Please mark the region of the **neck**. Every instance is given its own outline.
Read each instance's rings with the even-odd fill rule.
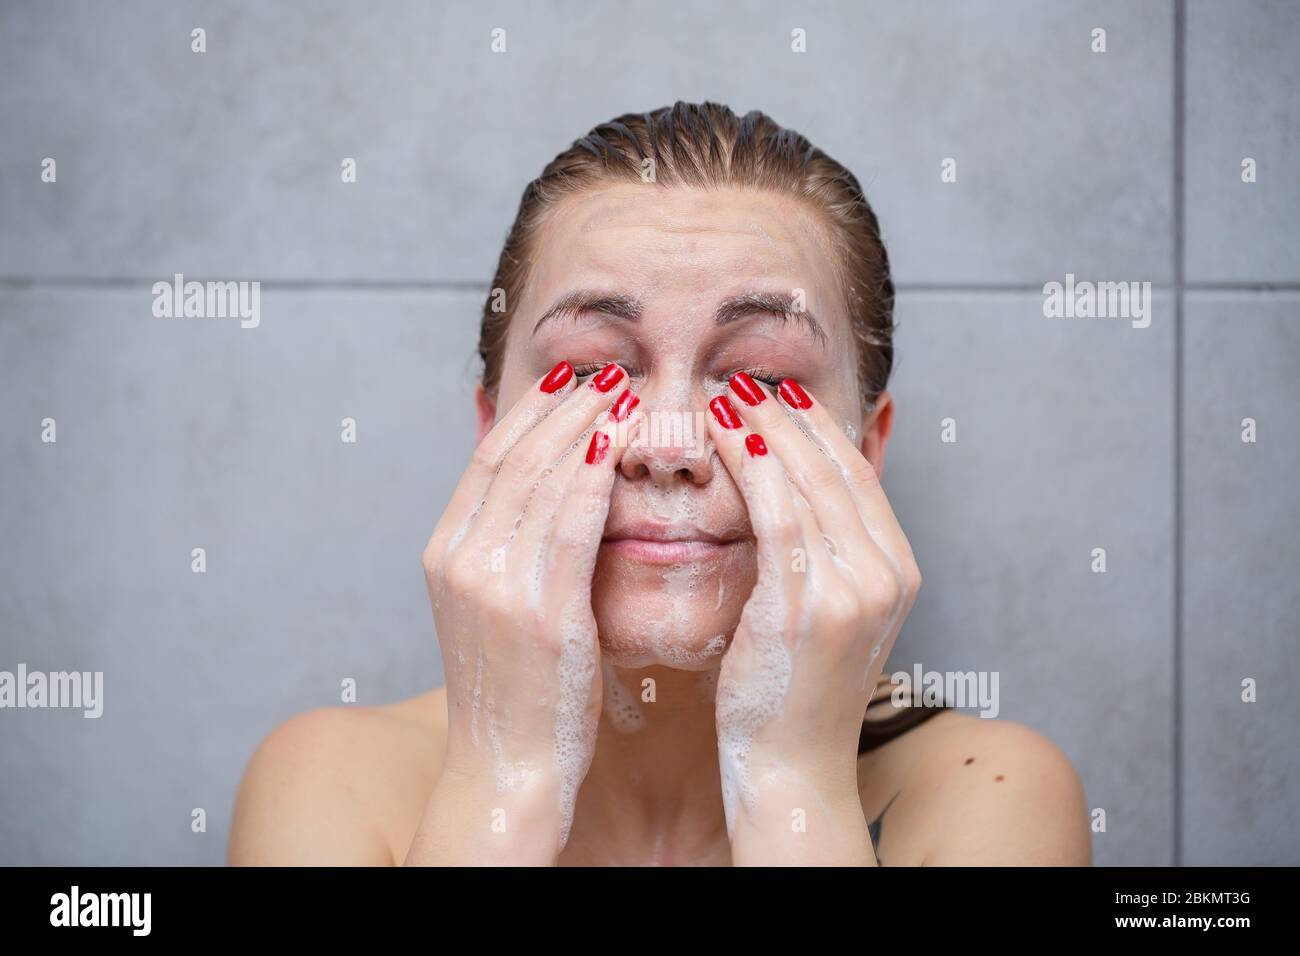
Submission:
[[[565,855],[588,857],[596,854],[615,863],[688,864],[730,859],[722,801],[715,724],[716,668],[698,673],[657,666],[624,670],[607,664],[603,667],[604,703],[593,760],[578,796],[573,829]]]

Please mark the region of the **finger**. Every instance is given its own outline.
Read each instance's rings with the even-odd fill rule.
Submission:
[[[627,442],[619,441],[618,430],[603,426],[592,429],[581,458],[575,455],[566,494],[549,529],[542,557],[544,573],[537,576],[560,594],[581,593],[588,597],[610,504],[611,492],[619,463],[627,447]]]
[[[451,545],[466,532],[506,454],[540,421],[560,404],[577,387],[572,366],[568,361],[561,361],[544,376],[501,418],[478,444],[433,535],[431,545]]]
[[[841,469],[796,422],[791,415],[768,391],[743,371],[731,378],[732,404],[746,424],[762,434],[770,449],[780,460],[803,502],[815,515],[819,527],[817,540],[824,541],[829,551],[847,561],[877,556],[879,550],[865,530],[859,509]]]
[[[535,571],[544,561],[557,525],[563,522],[561,513],[572,493],[577,474],[588,464],[604,464],[606,460],[620,461],[635,428],[639,426],[642,416],[636,409],[640,400],[631,390],[625,390],[608,411],[601,410],[577,439],[572,442],[546,476],[539,481],[510,535],[511,551],[521,556],[519,560]]]
[[[875,468],[848,437],[827,409],[793,379],[784,379],[778,390],[782,400],[794,419],[826,454],[839,470],[856,503],[862,521],[871,537],[897,568],[915,562],[910,545],[887,498]]]
[[[745,501],[757,543],[760,581],[764,575],[777,574],[801,553],[807,555],[803,525],[797,513],[789,484],[779,459],[769,453],[764,437],[745,425],[726,396],[720,395],[711,400],[708,426],[719,456],[738,486]]]
[[[507,452],[487,492],[484,504],[476,522],[482,535],[496,547],[520,519],[530,497],[551,477],[556,466],[576,451],[582,435],[598,415],[606,413],[622,392],[615,387],[627,379],[625,371],[612,362],[582,385],[574,388],[558,407],[538,423]]]

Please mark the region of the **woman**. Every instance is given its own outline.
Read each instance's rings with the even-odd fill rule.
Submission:
[[[1071,762],[1047,739],[1021,726],[893,701],[882,669],[922,581],[915,559],[878,480],[890,431],[893,285],[875,217],[851,172],[762,114],[681,103],[649,114],[621,116],[573,144],[527,188],[482,316],[478,447],[423,555],[447,686],[382,708],[321,708],[288,721],[264,740],[241,782],[229,855],[234,864],[1089,864],[1087,805]]]

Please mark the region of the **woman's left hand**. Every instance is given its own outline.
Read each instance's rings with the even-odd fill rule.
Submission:
[[[919,589],[921,577],[908,542],[888,502],[874,468],[820,403],[787,378],[776,397],[742,372],[731,379],[731,394],[711,401],[709,427],[720,456],[745,498],[757,545],[757,579],[718,675],[716,718],[725,808],[735,864],[876,864],[860,800],[857,779],[857,745],[863,716],[885,661]]]

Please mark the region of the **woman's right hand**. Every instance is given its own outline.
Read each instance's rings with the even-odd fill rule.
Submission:
[[[578,788],[590,765],[601,706],[600,650],[591,602],[591,581],[607,515],[614,473],[626,443],[616,441],[638,401],[628,389],[626,372],[614,363],[580,384],[568,362],[562,362],[536,384],[483,438],[423,552],[424,568],[446,676],[448,713],[447,746],[441,774],[406,858],[406,863],[552,863],[567,839]]]

